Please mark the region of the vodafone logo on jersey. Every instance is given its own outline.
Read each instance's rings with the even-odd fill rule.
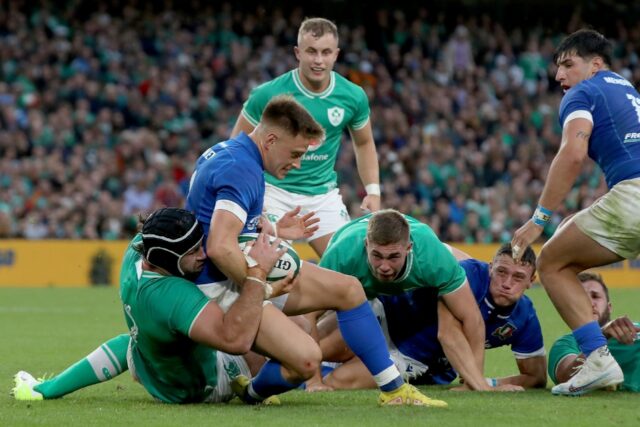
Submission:
[[[328,118],[330,123],[335,127],[339,126],[342,122],[344,117],[344,109],[342,108],[337,107],[333,107],[328,109],[327,110]]]

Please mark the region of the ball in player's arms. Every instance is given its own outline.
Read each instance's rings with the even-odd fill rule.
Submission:
[[[289,272],[293,272],[294,278],[298,273],[302,263],[297,253],[291,245],[284,241],[281,241],[280,248],[286,248],[286,252],[281,257],[267,276],[267,281],[274,282],[284,278]],[[238,240],[240,247],[246,255],[248,253],[250,246],[248,243],[257,240],[258,234],[256,233],[245,233],[238,236]],[[275,241],[275,237],[269,236],[271,242]]]

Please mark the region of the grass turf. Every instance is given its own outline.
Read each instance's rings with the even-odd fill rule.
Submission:
[[[308,426],[325,425],[340,426],[365,425],[369,426],[451,425],[459,426],[510,425],[526,426],[555,425],[569,426],[640,425],[639,396],[631,393],[596,392],[581,398],[553,397],[548,390],[535,390],[522,393],[456,393],[441,387],[423,387],[429,396],[446,400],[450,406],[447,410],[416,408],[377,408],[375,390],[313,394],[297,391],[282,395],[282,407],[246,407],[236,400],[228,404],[214,405],[168,405],[157,403],[125,374],[111,381],[82,390],[57,400],[40,402],[16,402],[9,395],[13,374],[22,369],[37,375],[57,373],[90,352],[107,339],[126,330],[116,288],[68,289],[19,289],[1,288],[0,293],[0,424],[4,426],[37,425],[211,425]],[[567,332],[567,328],[557,315],[541,288],[528,291],[536,306],[543,328],[547,350],[555,338]],[[498,349],[487,352],[486,376],[504,376],[518,371],[510,349]],[[637,308],[640,304],[640,289],[611,290],[615,313],[628,314],[637,321]]]

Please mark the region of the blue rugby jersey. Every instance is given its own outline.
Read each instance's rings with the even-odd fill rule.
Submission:
[[[426,375],[431,375],[435,383],[449,383],[457,376],[446,359],[443,351],[437,339],[437,293],[428,288],[419,288],[401,295],[386,296],[378,296],[384,307],[391,339],[400,352],[430,367]],[[489,292],[489,264],[471,259],[460,262],[466,273],[471,288],[485,322],[486,332],[485,348],[493,348],[509,345],[517,358],[528,358],[545,354],[540,324],[531,300],[524,294],[514,306],[504,308],[495,306]]]
[[[242,233],[251,232],[256,232],[259,219],[263,209],[265,187],[264,170],[261,156],[257,146],[246,134],[242,133],[232,139],[219,143],[205,151],[198,160],[190,182],[190,186],[186,202],[186,209],[193,212],[203,227],[205,235],[205,242],[208,236],[210,224],[214,209],[222,207],[234,213],[245,224]],[[197,284],[217,282],[226,278],[211,261],[207,260],[203,271],[196,281]]]
[[[592,117],[593,128],[589,143],[588,155],[600,166],[604,173],[608,187],[611,188],[620,181],[640,177],[640,95],[630,82],[614,72],[604,70],[596,73],[593,77],[581,82],[567,91],[561,102],[559,112],[560,125],[564,127],[567,120],[576,117]]]

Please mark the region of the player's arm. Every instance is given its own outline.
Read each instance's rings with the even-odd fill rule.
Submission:
[[[236,136],[241,132],[245,132],[247,134],[251,133],[255,128],[244,116],[241,111],[231,133],[232,138]]]
[[[264,284],[267,274],[281,255],[282,251],[278,249],[278,242],[269,243],[269,239],[262,233],[252,247],[249,253],[257,262],[257,266],[247,269],[248,273],[242,284],[239,297],[225,313],[215,301],[209,301],[195,319],[189,331],[189,336],[196,341],[206,345],[231,354],[244,354],[251,349],[257,333],[260,322],[263,303],[265,297]]]
[[[467,285],[469,301],[478,312],[479,320],[472,316],[463,316],[460,320],[453,314],[451,309],[442,301],[438,301],[438,338],[446,356],[452,366],[464,380],[466,386],[473,390],[490,390],[489,386],[485,380],[483,373],[484,349],[484,324],[475,301]],[[481,331],[482,344],[479,348],[476,342],[472,345],[463,325],[465,321],[476,323],[475,331]],[[467,296],[462,295],[455,299],[449,298],[456,312],[462,310]],[[454,295],[465,290],[459,289]],[[480,337],[472,337],[475,341]],[[476,353],[481,352],[480,358]],[[469,305],[469,311],[473,311]]]
[[[496,380],[498,385],[510,384],[519,385],[525,388],[544,388],[547,382],[546,365],[547,361],[545,355],[526,358],[516,358],[516,362],[519,369],[520,374],[512,376],[500,378]]]
[[[572,187],[581,169],[588,152],[588,145],[593,125],[591,121],[585,118],[574,118],[566,123],[563,129],[561,146],[550,167],[545,185],[538,205],[550,211],[557,209]],[[539,237],[543,230],[542,226],[535,224],[531,219],[515,232],[511,243],[514,248],[525,248],[530,245]],[[514,251],[514,259],[519,260],[524,251]]]
[[[457,248],[446,243],[443,243],[444,245],[451,253],[456,259],[457,261],[461,261],[472,258],[469,254]]]
[[[585,359],[583,354],[568,354],[561,359],[557,364],[555,368],[555,372],[556,382],[558,384],[568,381],[578,370],[584,363]]]
[[[241,288],[240,295],[225,314],[220,307],[214,300],[209,302],[195,320],[189,334],[193,340],[208,346],[230,354],[244,354],[251,349],[257,333],[261,318],[262,307],[264,299],[264,290],[262,285],[254,280],[245,280]],[[259,278],[264,281],[267,273],[258,268],[250,268],[249,272],[251,276]]]
[[[229,278],[238,284],[242,284],[247,274],[247,263],[245,257],[238,244],[238,236],[242,232],[244,225],[240,218],[230,211],[223,209],[215,209],[213,213],[206,245],[207,254],[211,261]]]
[[[582,168],[582,165],[588,153],[588,143],[592,131],[593,125],[590,120],[583,118],[576,118],[566,123],[563,130],[560,149],[552,162],[544,188],[540,200],[540,205],[552,211],[557,209],[573,186],[576,179]]]
[[[365,126],[357,130],[350,130],[350,134],[353,142],[357,168],[361,180],[366,189],[369,188],[367,194],[363,200],[361,205],[362,209],[370,211],[376,211],[380,209],[381,201],[379,186],[379,167],[375,143],[373,138],[373,134],[370,120]],[[372,185],[371,188],[366,186]]]

